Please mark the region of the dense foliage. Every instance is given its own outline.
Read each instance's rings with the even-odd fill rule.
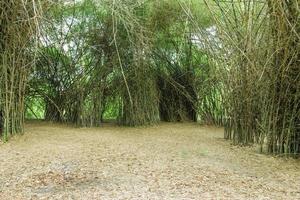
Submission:
[[[300,20],[299,1],[255,0],[242,1],[176,0],[112,0],[52,1],[47,6],[33,1],[18,1],[1,2],[0,56],[1,60],[0,107],[0,131],[5,141],[11,133],[22,132],[25,112],[28,118],[38,118],[50,121],[71,123],[80,126],[101,126],[104,120],[113,119],[122,125],[133,126],[154,124],[160,121],[198,121],[202,123],[225,126],[225,139],[232,139],[234,144],[246,145],[259,144],[263,152],[298,155],[300,151],[300,94],[299,47]],[[43,18],[38,17],[43,9]]]
[[[30,78],[28,93],[27,113],[33,117],[40,115],[35,113],[40,111],[33,109],[38,99],[43,99],[44,115],[45,120],[61,122],[71,122],[81,126],[99,126],[108,112],[115,114],[109,118],[115,118],[122,124],[132,126],[150,124],[160,121],[176,121],[197,120],[197,107],[198,95],[197,78],[205,78],[202,73],[208,66],[207,60],[201,58],[206,55],[199,45],[193,41],[196,30],[185,13],[185,8],[190,12],[191,5],[176,3],[169,1],[137,1],[103,2],[96,4],[92,1],[83,1],[78,3],[62,4],[54,5],[48,13],[51,23],[43,24],[43,36],[40,40],[40,47],[35,69]],[[206,26],[208,16],[204,16]]]

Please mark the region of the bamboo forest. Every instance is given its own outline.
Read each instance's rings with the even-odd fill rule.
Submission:
[[[291,200],[300,199],[300,0],[0,0],[0,200],[76,199],[97,200],[107,199],[166,200],[210,199]]]

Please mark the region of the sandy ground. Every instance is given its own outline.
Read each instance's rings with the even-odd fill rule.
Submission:
[[[256,152],[255,148],[243,148],[231,146],[229,142],[222,139],[223,130],[219,128],[201,126],[197,124],[162,124],[157,126],[144,128],[128,128],[106,125],[102,128],[82,129],[62,125],[42,123],[27,124],[25,136],[15,138],[8,143],[0,145],[0,199],[6,200],[31,199],[155,199],[252,199],[300,199],[300,161],[296,160],[262,155]]]

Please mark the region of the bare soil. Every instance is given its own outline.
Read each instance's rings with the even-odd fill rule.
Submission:
[[[25,136],[13,138],[9,143],[0,145],[0,200],[32,199],[155,199],[159,200],[168,199],[263,199],[277,200],[300,199],[300,161],[296,160],[259,154],[255,148],[246,147],[242,148],[233,146],[227,141],[223,140],[223,129],[219,128],[202,126],[198,124],[186,123],[175,124],[171,123],[161,124],[153,127],[135,128],[127,128],[110,125],[106,125],[101,128],[76,128],[64,125],[37,122],[27,124]]]

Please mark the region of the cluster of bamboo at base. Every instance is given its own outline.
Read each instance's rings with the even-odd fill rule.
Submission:
[[[268,152],[276,154],[300,154],[300,66],[300,10],[299,8],[300,4],[298,0],[284,1],[267,0],[270,18],[270,25],[271,29],[270,42],[271,51],[274,52],[272,57],[271,64],[273,66],[270,70],[270,83],[268,92],[265,101],[269,107],[264,114],[263,117],[262,135],[267,138],[266,146],[265,148]]]
[[[153,124],[159,122],[158,101],[158,94],[156,84],[156,77],[151,65],[151,61],[149,58],[151,51],[151,45],[152,45],[150,32],[147,28],[146,10],[149,2],[139,1],[130,1],[126,2],[118,1],[118,4],[113,4],[111,15],[113,22],[113,35],[116,35],[113,39],[114,49],[116,56],[113,60],[116,61],[115,76],[115,85],[112,87],[116,90],[115,94],[120,98],[118,121],[121,125],[130,126],[137,126]],[[124,6],[129,10],[123,10]]]
[[[64,117],[66,122],[74,124],[81,127],[98,127],[100,126],[102,121],[103,121],[103,112],[105,101],[104,103],[103,93],[103,89],[99,88],[95,89],[94,88],[91,92],[87,92],[87,90],[83,90],[81,89],[75,90],[77,94],[71,95],[75,97],[67,101],[70,102],[66,104],[65,114]]]
[[[299,65],[300,55],[299,37],[300,27],[300,19],[299,3],[297,0],[285,1],[269,0],[265,2],[260,2],[252,0],[247,3],[242,1],[224,3],[218,5],[223,20],[217,20],[223,51],[218,59],[221,65],[225,66],[223,72],[223,81],[226,91],[224,104],[227,115],[225,127],[225,138],[233,140],[234,144],[246,145],[253,144],[259,144],[262,152],[278,154],[299,155],[300,151],[300,130],[299,126],[300,106],[300,70]]]
[[[132,47],[133,49],[131,57],[129,60],[129,64],[125,70],[126,76],[123,80],[123,87],[120,87],[120,94],[122,101],[119,113],[119,121],[122,125],[129,126],[136,126],[153,124],[159,122],[158,101],[159,103],[158,95],[158,91],[156,85],[156,78],[147,59],[147,47],[144,41],[139,41],[137,47]]]
[[[24,98],[25,88],[29,71],[33,61],[33,59],[29,52],[29,46],[33,44],[34,34],[36,32],[37,22],[39,15],[40,5],[38,1],[7,0],[0,2],[0,81],[0,133],[4,141],[14,134],[23,132],[24,118]]]
[[[119,118],[121,124],[128,126],[132,126],[147,125],[159,122],[158,101],[158,96],[155,79],[151,74],[152,72],[144,66],[140,66],[131,70],[127,74],[129,75],[127,80],[130,89],[130,93],[124,88],[122,96],[122,102],[120,114]]]

